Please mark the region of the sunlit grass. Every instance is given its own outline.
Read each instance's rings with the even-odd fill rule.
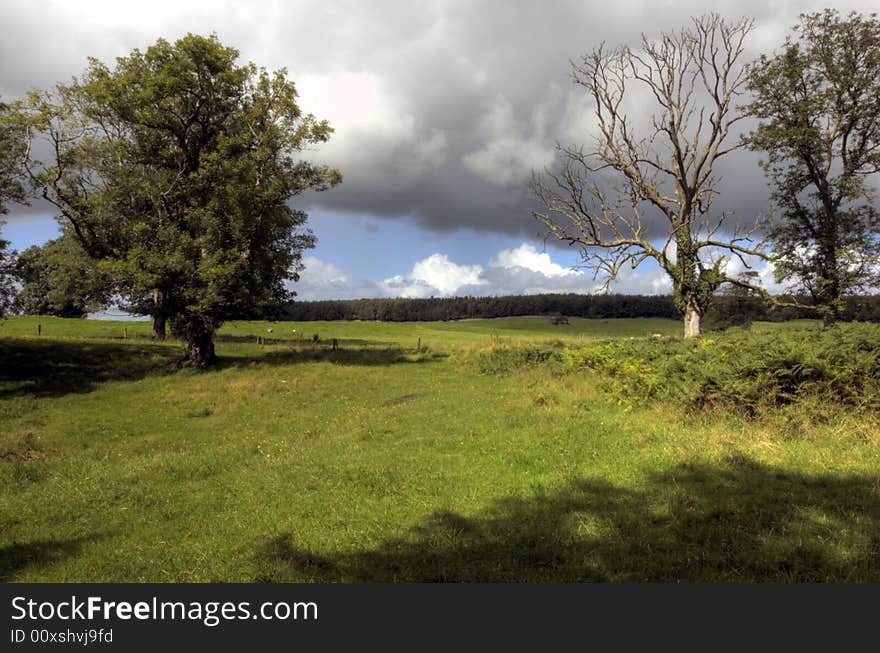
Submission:
[[[745,421],[723,413],[688,413],[672,403],[627,406],[598,388],[601,380],[590,372],[560,375],[539,367],[498,375],[481,375],[468,353],[502,339],[519,342],[678,334],[678,323],[661,320],[574,320],[558,328],[538,318],[447,323],[237,323],[224,326],[218,345],[222,366],[205,374],[175,369],[180,343],[150,343],[148,325],[15,317],[0,325],[0,571],[5,581],[362,581],[509,580],[880,581],[880,439],[871,416],[853,413],[846,420],[782,430],[773,420]],[[280,342],[257,345],[257,336]]]

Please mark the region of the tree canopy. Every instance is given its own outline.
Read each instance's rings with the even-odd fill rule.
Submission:
[[[303,228],[307,214],[290,206],[290,200],[308,190],[323,190],[342,181],[339,171],[294,157],[300,152],[330,139],[330,125],[300,111],[295,87],[282,69],[271,73],[251,63],[238,65],[239,51],[221,44],[217,38],[189,34],[172,44],[161,39],[144,52],[135,50],[110,66],[91,58],[83,76],[48,92],[35,92],[19,105],[20,120],[30,131],[32,141],[45,138],[55,156],[46,164],[29,155],[28,170],[35,189],[58,208],[61,217],[89,255],[103,261],[128,301],[147,307],[157,323],[170,319],[175,330],[188,341],[185,363],[204,367],[214,360],[213,333],[224,320],[245,313],[264,311],[292,297],[284,281],[297,279],[302,251],[315,243],[311,232]]]
[[[25,202],[25,190],[22,184],[21,153],[22,139],[18,137],[15,131],[16,126],[15,121],[10,119],[10,108],[0,101],[0,217],[8,212],[8,201]],[[0,318],[11,307],[16,291],[14,283],[14,254],[8,250],[9,243],[0,236]],[[4,223],[0,218],[0,229]]]
[[[19,253],[15,266],[15,275],[22,285],[15,298],[14,307],[16,311],[28,314],[56,315],[62,317],[83,317],[88,313],[100,310],[110,303],[114,288],[113,281],[103,269],[99,261],[89,256],[75,237],[67,232],[41,246],[32,246]]]
[[[855,13],[843,18],[834,10],[802,15],[800,24],[775,55],[761,57],[752,70],[749,86],[756,96],[750,107],[760,124],[746,139],[750,147],[766,154],[762,165],[771,182],[772,196],[779,212],[769,230],[778,280],[801,286],[822,311],[827,323],[838,319],[845,295],[880,284],[880,221],[868,179],[880,172],[880,22],[874,14],[866,18]]]

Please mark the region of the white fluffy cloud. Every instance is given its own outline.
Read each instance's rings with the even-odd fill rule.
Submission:
[[[520,267],[529,270],[539,272],[548,277],[555,277],[576,275],[580,272],[553,263],[548,252],[538,252],[532,244],[524,243],[517,248],[508,250],[502,250],[489,264],[494,267],[509,268]]]
[[[503,250],[490,259],[487,266],[459,264],[453,261],[445,254],[435,253],[415,263],[409,272],[379,280],[357,280],[336,266],[313,257],[305,257],[305,267],[300,280],[294,287],[301,300],[344,299],[368,297],[398,297],[421,298],[434,296],[501,295],[552,293],[595,293],[603,290],[602,283],[587,272],[566,268],[553,261],[547,252],[538,252],[531,244],[525,243],[516,248]],[[625,269],[610,287],[611,292],[638,294],[665,294],[671,292],[671,281],[661,270],[645,267],[637,270]]]
[[[459,265],[450,261],[446,254],[432,254],[428,258],[424,259],[413,265],[412,271],[406,276],[396,276],[381,282],[390,289],[395,288],[399,290],[401,297],[425,297],[433,294],[440,295],[454,295],[458,289],[467,286],[484,286],[489,283],[482,278],[483,268],[479,265]]]
[[[474,296],[552,293],[596,293],[604,290],[601,278],[595,280],[591,271],[567,268],[553,261],[549,253],[539,251],[530,243],[523,243],[516,248],[501,250],[484,265],[470,265],[455,263],[445,254],[435,253],[415,263],[409,272],[379,280],[358,280],[332,264],[310,257],[304,259],[305,268],[300,281],[294,287],[301,299],[344,299],[374,297],[402,297],[415,298],[451,296]],[[650,295],[672,293],[672,283],[670,277],[654,266],[646,264],[635,269],[626,266],[608,288],[615,293]],[[729,257],[726,269],[727,275],[734,276],[748,269],[758,272],[758,283],[772,293],[784,292],[788,286],[775,282],[772,264],[748,258],[749,269],[736,257]]]
[[[350,277],[342,270],[331,264],[314,257],[303,257],[304,271],[301,275],[299,283],[292,286],[299,296],[304,299],[331,298],[341,298],[346,296],[352,285]]]

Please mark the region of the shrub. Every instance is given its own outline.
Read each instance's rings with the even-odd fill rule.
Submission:
[[[629,340],[599,341],[583,346],[552,346],[496,347],[480,356],[480,370],[485,373],[506,373],[517,368],[549,363],[558,371],[571,373],[586,367],[605,376],[604,389],[631,403],[652,400],[670,401],[686,408],[726,408],[754,416],[772,409],[792,405],[830,405],[876,411],[880,411],[880,324],[850,323],[827,329],[809,328],[754,332],[738,329],[698,340]]]
[[[712,339],[624,344],[617,351],[617,358],[631,362],[630,368],[643,367],[637,373],[618,362],[614,365],[626,373],[619,375],[631,394],[639,395],[644,387],[652,391],[644,397],[672,399],[693,407],[708,407],[719,405],[742,410],[750,414],[758,414],[770,408],[805,402],[831,403],[846,406],[880,410],[880,326],[865,324],[848,324],[829,329],[810,329],[756,333],[735,330]]]
[[[512,346],[508,345],[496,346],[478,353],[478,367],[481,373],[494,375],[507,374],[517,369],[528,367],[532,367],[552,361],[558,364],[561,360],[561,348],[559,344],[551,344],[545,346],[529,345]]]

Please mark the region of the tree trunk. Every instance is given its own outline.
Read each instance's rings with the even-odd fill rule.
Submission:
[[[700,337],[701,312],[694,299],[690,299],[687,304],[684,316],[684,337],[689,338]]]
[[[201,369],[208,368],[217,361],[213,340],[213,330],[208,328],[200,319],[194,318],[186,325],[186,336],[187,344],[184,357],[180,362],[180,366]]]
[[[153,338],[157,340],[165,340],[166,336],[166,308],[165,293],[161,289],[157,288],[153,290]]]
[[[157,340],[165,340],[166,336],[166,318],[164,314],[155,314],[153,318],[152,328],[153,332],[153,338]]]

